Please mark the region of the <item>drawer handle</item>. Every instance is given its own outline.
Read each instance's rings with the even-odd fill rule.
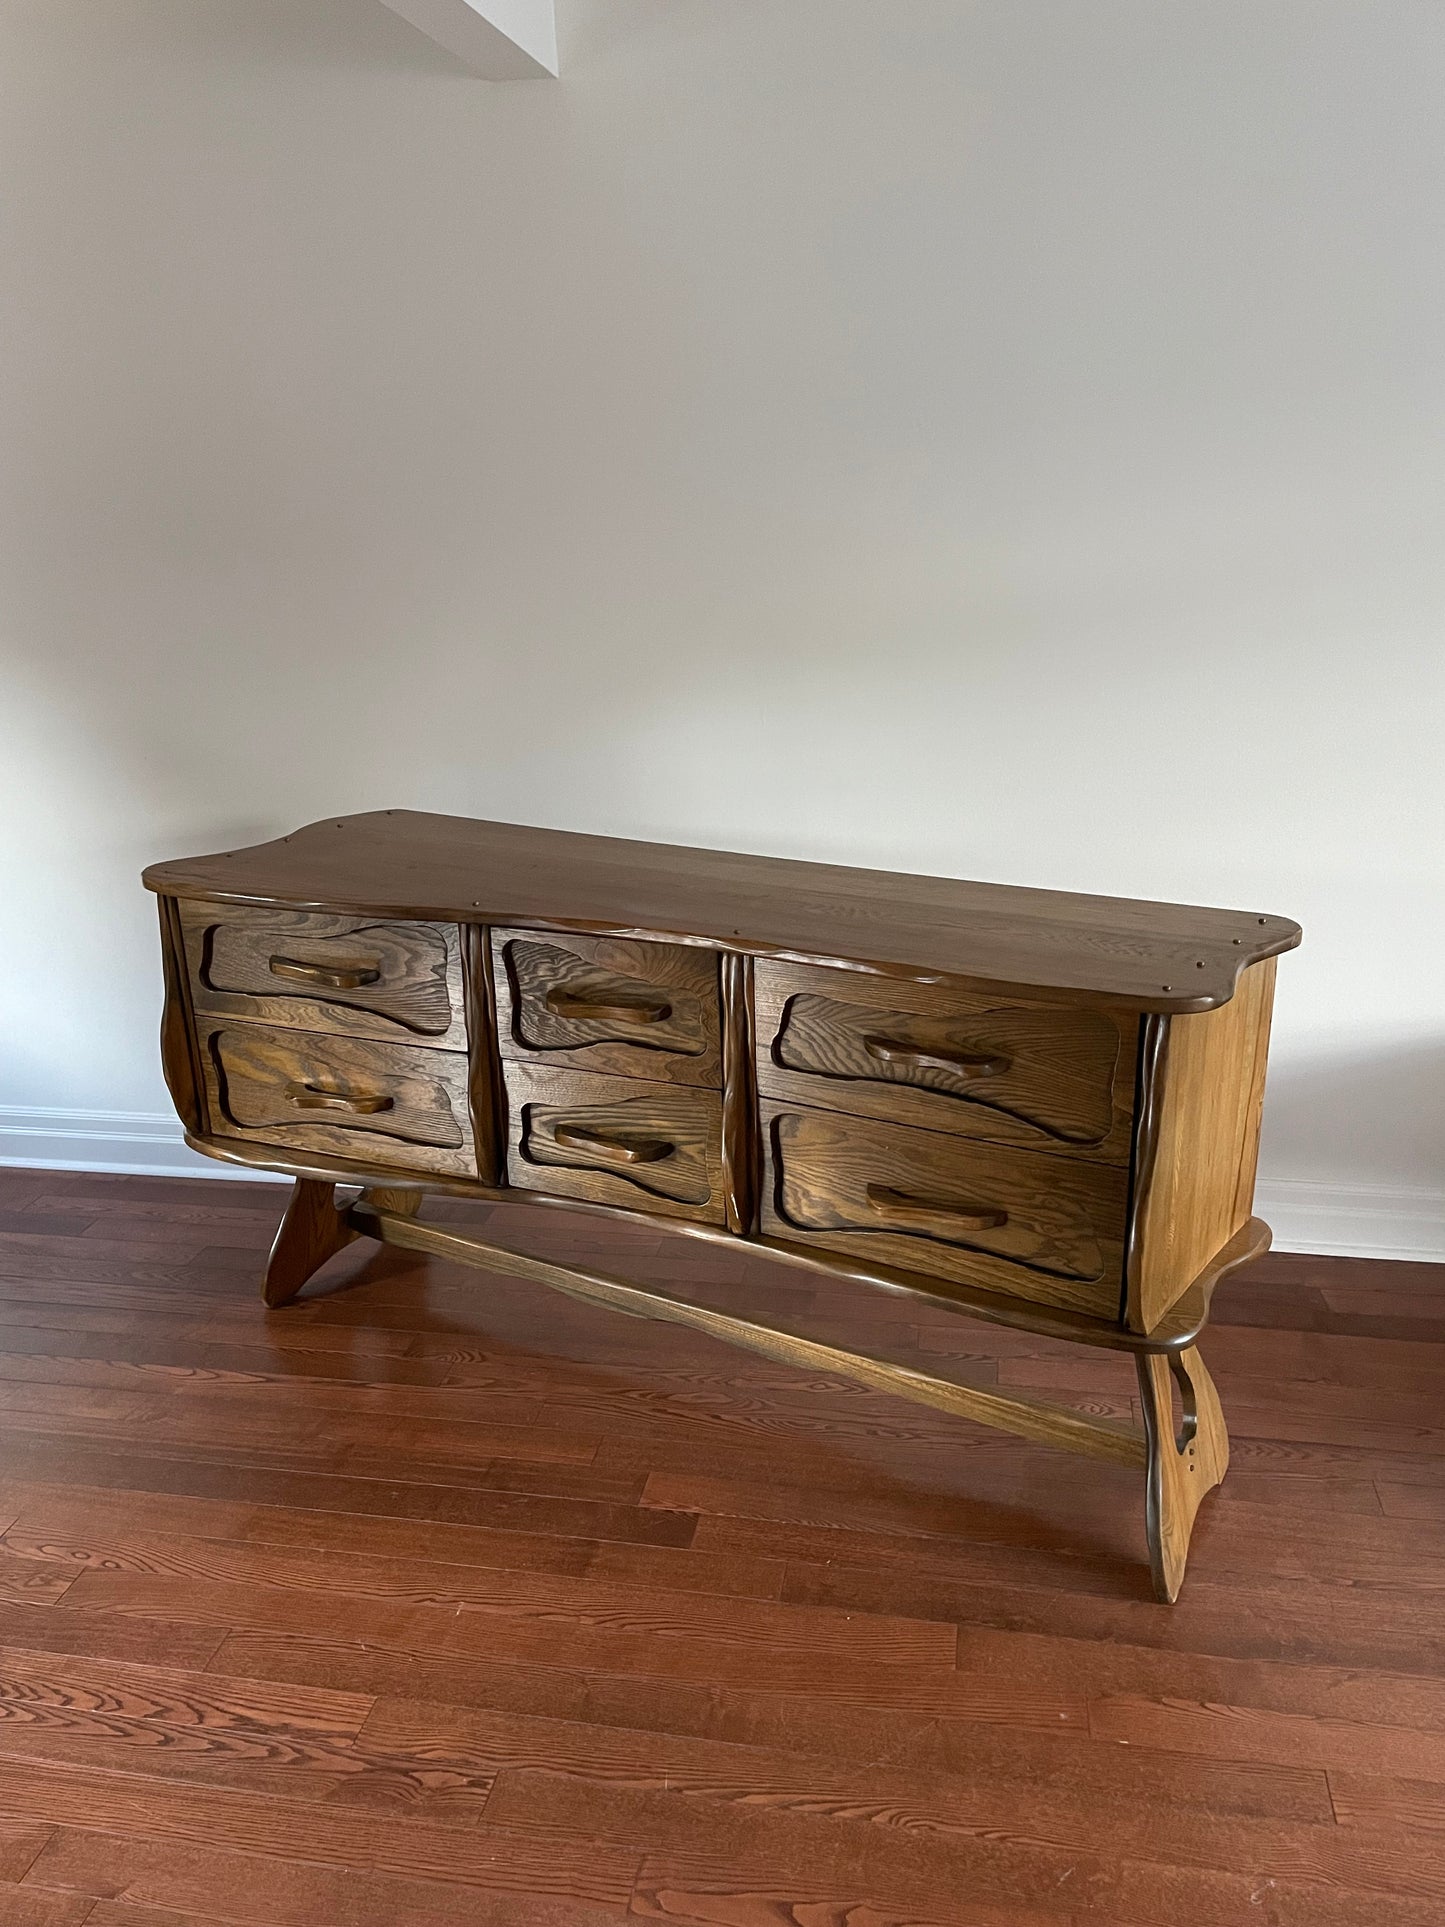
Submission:
[[[628,1164],[655,1163],[671,1155],[676,1148],[672,1142],[660,1139],[623,1140],[579,1126],[560,1124],[553,1129],[553,1140],[560,1148],[596,1154],[618,1163]]]
[[[340,1111],[361,1115],[373,1115],[394,1108],[395,1100],[392,1096],[372,1093],[350,1094],[321,1087],[310,1083],[295,1081],[287,1086],[286,1094],[292,1103],[303,1109]]]
[[[562,985],[547,990],[545,1001],[547,1007],[554,1015],[584,1021],[598,1021],[645,1025],[666,1021],[672,1014],[672,1003],[662,999],[632,1002],[626,1001],[598,1001],[585,994],[570,991]]]
[[[899,1043],[882,1036],[870,1035],[862,1040],[868,1054],[886,1065],[912,1071],[943,1071],[962,1076],[980,1078],[998,1076],[1010,1069],[1012,1060],[1008,1057],[978,1053],[959,1053],[933,1052]]]
[[[1008,1222],[1007,1211],[971,1204],[956,1204],[913,1197],[893,1187],[869,1183],[865,1192],[871,1209],[887,1222],[902,1228],[947,1235],[961,1231],[984,1231],[1000,1228]]]
[[[274,954],[269,961],[270,972],[280,977],[336,990],[351,990],[379,982],[381,975],[380,968],[362,964],[330,966]]]

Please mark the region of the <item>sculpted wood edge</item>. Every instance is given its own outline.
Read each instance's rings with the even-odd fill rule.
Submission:
[[[1170,1017],[1150,1012],[1140,1019],[1134,1119],[1134,1141],[1126,1222],[1120,1318],[1124,1319],[1140,1301],[1143,1254],[1143,1230],[1146,1206],[1152,1190],[1158,1147],[1160,1123],[1159,1112],[1168,1046]]]
[[[192,1008],[182,926],[175,898],[158,897],[165,992],[161,1028],[162,1068],[170,1094],[188,1134],[205,1135],[209,1129],[204,1078],[198,1052],[197,1031]]]
[[[723,1156],[726,1221],[729,1230],[742,1236],[756,1229],[760,1183],[754,1031],[753,971],[752,958],[728,951],[720,959],[723,1038]]]
[[[507,1103],[498,1045],[498,1013],[489,930],[479,925],[462,926],[463,984],[470,1063],[468,1086],[470,1112],[479,1173],[484,1183],[504,1185]]]

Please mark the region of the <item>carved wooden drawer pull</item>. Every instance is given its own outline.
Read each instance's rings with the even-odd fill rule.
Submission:
[[[351,1094],[330,1090],[308,1083],[296,1081],[288,1084],[286,1093],[291,1102],[301,1109],[341,1111],[359,1115],[374,1115],[394,1108],[395,1099],[388,1095],[372,1093]]]
[[[995,1055],[933,1052],[899,1043],[882,1036],[871,1035],[864,1038],[864,1047],[870,1056],[889,1066],[911,1071],[944,1071],[954,1074],[978,1078],[999,1076],[1011,1068],[1011,1059]]]
[[[672,1142],[662,1139],[642,1139],[624,1140],[582,1127],[562,1124],[555,1127],[552,1134],[554,1143],[563,1149],[595,1154],[619,1163],[633,1164],[658,1162],[673,1154],[675,1147]]]
[[[340,965],[331,966],[274,954],[270,959],[269,969],[276,976],[335,990],[351,990],[379,982],[381,975],[380,968],[364,964]]]
[[[546,1006],[557,1016],[585,1021],[613,1022],[643,1025],[664,1022],[672,1016],[672,1004],[664,999],[634,1002],[620,1001],[599,1001],[583,993],[571,992],[563,986],[555,986],[546,993]]]
[[[887,1223],[903,1228],[946,1236],[963,1231],[981,1231],[997,1229],[1008,1223],[1008,1212],[999,1209],[968,1204],[955,1204],[918,1198],[890,1186],[868,1184],[866,1194],[869,1205]]]

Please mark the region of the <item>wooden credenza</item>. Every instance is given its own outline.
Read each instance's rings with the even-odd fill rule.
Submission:
[[[1228,1436],[1196,1344],[1217,1278],[1268,1245],[1252,1201],[1276,956],[1299,943],[1299,926],[1279,917],[913,877],[391,811],[327,820],[255,848],[152,866],[144,881],[160,898],[166,992],[161,1042],[166,1076],[190,1143],[210,1155],[292,1175],[297,1182],[266,1273],[266,1304],[285,1305],[326,1257],[361,1235],[526,1277],[1143,1471],[1151,1565],[1160,1597],[1177,1596],[1198,1501],[1225,1473]],[[1014,1395],[959,1385],[607,1277],[546,1263],[425,1222],[418,1208],[428,1190],[661,1218],[694,1237],[753,1240],[787,1262],[908,1292],[999,1323],[1136,1354],[1144,1429]]]

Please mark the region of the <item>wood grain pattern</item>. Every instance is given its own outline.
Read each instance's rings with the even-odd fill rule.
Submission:
[[[367,1159],[374,1155],[381,1166],[475,1175],[465,1056],[249,1024],[215,1024],[203,1027],[202,1052],[210,1117],[218,1135]]]
[[[558,1193],[650,1212],[722,1223],[725,1217],[721,1097],[715,1093],[678,1085],[656,1084],[508,1061],[505,1067],[509,1097],[508,1179],[518,1189]]]
[[[499,928],[491,935],[502,1056],[599,1073],[718,1089],[721,1082],[719,971],[715,953],[683,946]]]
[[[723,1082],[723,1127],[722,1148],[727,1229],[739,1235],[750,1235],[756,1228],[761,1177],[754,1048],[755,1034],[753,960],[734,951],[721,958]]]
[[[1193,1524],[1201,1501],[1225,1476],[1230,1458],[1228,1437],[1215,1386],[1197,1351],[1190,1349],[1171,1359],[1140,1355],[1136,1360],[1148,1447],[1146,1526],[1155,1591],[1162,1601],[1173,1603],[1182,1585]],[[1181,1404],[1177,1425],[1173,1405],[1176,1390]]]
[[[165,991],[160,1035],[162,1067],[169,1093],[185,1129],[193,1135],[205,1133],[208,1123],[185,961],[184,941],[176,901],[162,896],[158,900]]]
[[[246,897],[305,907],[321,903],[358,916],[394,916],[665,940],[829,964],[840,961],[890,976],[1046,996],[1056,991],[1068,1002],[1115,1002],[1137,1010],[1198,1011],[1227,1002],[1244,967],[1299,944],[1299,925],[1281,917],[888,873],[590,836],[393,809],[324,821],[254,848],[150,866],[143,880],[157,892],[220,902]]]
[[[767,1171],[762,1220],[764,1230],[785,1239],[975,1284],[1102,1317],[1118,1310],[1127,1175],[1111,1167],[1039,1153],[1016,1152],[959,1138],[793,1108],[765,1098],[761,1109],[767,1136]]]
[[[1272,957],[1248,969],[1235,999],[1217,1012],[1168,1019],[1148,1113],[1141,1111],[1141,1123],[1149,1123],[1150,1142],[1140,1148],[1141,1180],[1133,1201],[1126,1317],[1133,1329],[1148,1331],[1251,1216],[1276,965]]]
[[[514,1278],[357,1246],[280,1318],[252,1303],[278,1187],[0,1170],[0,1387],[29,1360],[59,1402],[47,1413],[0,1409],[4,1559],[77,1575],[46,1604],[0,1601],[0,1921],[142,1927],[604,1927],[607,1921],[1034,1927],[1199,1922],[1205,1927],[1436,1927],[1441,1912],[1445,1715],[1439,1604],[1445,1569],[1439,1438],[1424,1423],[1442,1366],[1445,1267],[1270,1256],[1220,1287],[1207,1351],[1236,1430],[1230,1474],[1199,1516],[1188,1581],[1171,1614],[1149,1600],[1142,1523],[1120,1500],[1136,1477],[808,1371],[745,1358],[682,1325],[619,1319]],[[623,1221],[521,1209],[508,1218],[541,1262],[585,1263],[762,1320],[783,1300],[884,1357],[937,1376],[995,1368],[1000,1393],[1071,1400],[1086,1420],[1140,1392],[1126,1360],[952,1317],[910,1295],[869,1293],[709,1238],[643,1239]],[[580,1447],[571,1457],[438,1462],[432,1439],[526,1400],[538,1407],[539,1453],[563,1413]],[[103,1437],[95,1426],[96,1367],[117,1374]],[[141,1416],[118,1376],[139,1369],[157,1386]],[[246,1443],[226,1416],[240,1399],[259,1414]],[[487,1208],[440,1204],[461,1232]],[[384,1450],[366,1459],[356,1442],[386,1424]]]
[[[462,928],[464,994],[469,1058],[468,1085],[470,1115],[479,1176],[484,1183],[495,1186],[505,1183],[507,1102],[498,1047],[499,1020],[489,932],[473,924]]]
[[[756,969],[759,1086],[769,1095],[799,1103],[1011,1144],[1040,1146],[1125,1164],[1129,1157],[1137,1021],[1127,1013],[1006,1002],[926,985],[904,985],[848,973],[764,960]]]
[[[453,924],[406,920],[372,921],[312,910],[300,912],[260,905],[231,906],[185,901],[179,905],[195,1007],[200,1013],[449,1050],[466,1050],[459,930]]]
[[[367,1186],[360,1194],[360,1201],[379,1211],[384,1210],[396,1215],[415,1216],[420,1208],[424,1194],[420,1189],[399,1189],[382,1186]]]

